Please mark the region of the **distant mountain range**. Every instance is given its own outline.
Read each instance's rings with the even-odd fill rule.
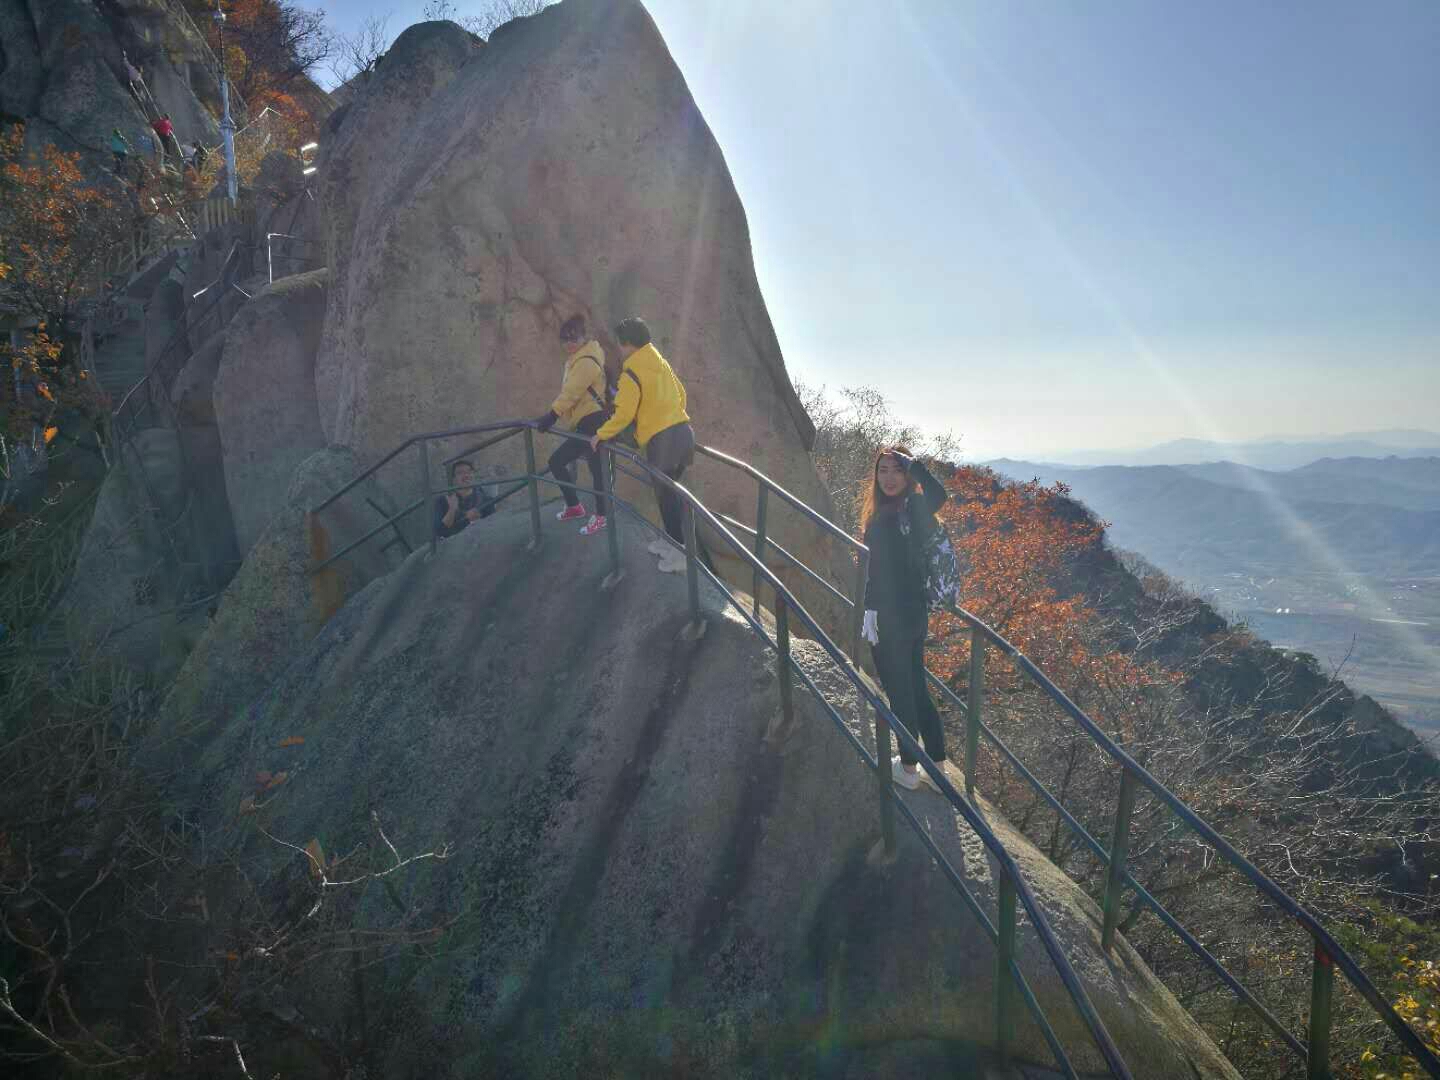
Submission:
[[[1230,462],[1177,466],[1108,466],[1084,468],[1000,459],[986,464],[1010,478],[1065,482],[1077,498],[1110,523],[1110,536],[1119,546],[1137,551],[1171,573],[1201,583],[1223,573],[1309,570],[1324,573],[1406,574],[1440,572],[1440,455],[1412,459],[1355,457],[1321,460],[1288,472],[1268,471]]]
[[[1185,465],[1227,461],[1267,470],[1291,470],[1325,458],[1440,457],[1440,433],[1420,430],[1392,430],[1354,433],[1300,440],[1278,438],[1232,443],[1190,438],[1182,438],[1144,449],[1084,451],[1055,455],[1054,463],[1070,466],[1126,465],[1131,466]]]
[[[1000,459],[986,464],[1008,478],[1067,483],[1072,495],[1109,523],[1108,538],[1203,593],[1220,611],[1240,617],[1271,643],[1314,653],[1326,667],[1344,662],[1345,680],[1371,694],[1417,729],[1440,732],[1440,454],[1426,457],[1345,457],[1320,459],[1288,471],[1265,470],[1231,461],[1177,465],[1080,467]]]

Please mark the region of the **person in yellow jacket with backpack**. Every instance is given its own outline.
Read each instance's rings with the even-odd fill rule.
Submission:
[[[597,450],[600,442],[616,438],[633,420],[636,440],[651,466],[677,482],[693,461],[696,441],[686,408],[686,390],[666,360],[653,345],[650,330],[642,319],[630,316],[613,329],[623,360],[613,414],[595,433],[590,446]],[[650,545],[651,552],[660,555],[659,570],[678,574],[685,569],[682,499],[672,489],[657,481],[653,484],[665,531],[680,549],[658,540]]]
[[[537,419],[538,430],[547,431],[559,421],[568,429],[592,437],[607,419],[604,353],[597,340],[587,335],[584,316],[576,315],[564,321],[560,329],[560,339],[568,355],[563,374],[561,391],[547,413]],[[556,516],[562,521],[586,517],[586,512],[574,487],[574,461],[583,455],[587,457],[593,487],[596,492],[596,511],[580,529],[581,535],[590,536],[606,528],[609,509],[603,459],[593,444],[579,439],[565,439],[550,457],[547,467],[558,483],[566,505]]]

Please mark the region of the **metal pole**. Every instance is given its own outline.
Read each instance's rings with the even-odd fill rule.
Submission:
[[[1137,782],[1133,773],[1126,768],[1122,774],[1114,831],[1112,835],[1108,871],[1103,906],[1102,948],[1107,951],[1112,947],[1116,928],[1119,918],[1126,871],[1129,825],[1135,802]]]
[[[698,569],[699,565],[696,517],[693,503],[687,501],[685,505],[685,513],[683,526],[686,554],[687,587],[691,620],[685,631],[685,637],[690,640],[695,640],[704,634],[705,624],[701,616],[698,591]]]
[[[896,850],[894,811],[890,790],[892,783],[891,736],[889,723],[877,708],[874,712],[877,792],[880,800],[880,814],[883,849],[886,858],[893,856]]]
[[[432,490],[429,457],[428,440],[421,439],[419,443],[420,464],[422,485],[424,500],[423,505],[428,513],[430,524],[430,553],[432,558],[436,552],[438,541],[438,519],[431,504],[432,496]]]
[[[614,480],[614,459],[607,445],[600,450],[603,455],[600,480],[608,486],[611,505],[606,524],[607,540],[612,569],[602,583],[602,590],[608,590],[616,585],[624,574],[621,567],[620,540],[618,535],[619,517],[615,503]]]
[[[765,550],[767,543],[767,525],[768,487],[760,481],[757,500],[756,531],[754,552],[757,559],[761,564],[765,564]],[[761,599],[760,594],[762,578],[758,567],[754,570],[752,592],[752,616],[758,619]]]
[[[969,685],[966,715],[965,777],[967,797],[973,800],[975,789],[975,776],[977,763],[983,696],[983,672],[985,639],[979,627],[972,627],[969,672]]]
[[[996,980],[996,1044],[1002,1062],[1008,1062],[1010,1045],[1014,1037],[1014,1007],[1015,984],[1011,968],[1015,955],[1017,894],[1013,878],[1002,869],[999,880],[998,899],[998,932]]]
[[[793,677],[791,665],[791,656],[788,605],[783,595],[777,593],[775,614],[776,618],[778,657],[777,672],[779,680],[783,724],[787,732],[793,719]]]
[[[857,669],[862,667],[862,638],[865,588],[867,583],[869,554],[868,549],[858,553],[851,617],[852,658]]]
[[[1307,1066],[1307,1080],[1331,1080],[1329,1053],[1334,977],[1334,961],[1316,941],[1314,952],[1311,1005],[1309,1019]]]
[[[524,437],[528,482],[528,492],[533,538],[530,547],[532,551],[539,546],[541,539],[541,530],[539,484],[537,474],[533,428],[526,427]]]
[[[234,207],[238,197],[238,180],[234,146],[235,124],[231,115],[229,86],[226,66],[223,30],[226,17],[217,0],[216,7],[213,17],[216,23],[220,70],[220,85],[222,108],[221,129],[227,179],[227,192],[230,203]]]

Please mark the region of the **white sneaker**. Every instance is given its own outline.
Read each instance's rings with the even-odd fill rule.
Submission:
[[[657,539],[647,544],[647,551],[652,554],[659,556],[672,549],[672,545],[666,539]]]
[[[661,573],[684,573],[687,568],[687,561],[684,553],[667,546],[664,553],[660,555],[657,567]]]
[[[892,778],[895,783],[908,790],[916,790],[920,784],[920,776],[918,772],[910,772],[905,769],[903,764],[898,757],[892,760]]]

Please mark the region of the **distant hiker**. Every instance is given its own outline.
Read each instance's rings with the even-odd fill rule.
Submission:
[[[118,128],[114,128],[110,140],[110,148],[114,157],[114,172],[117,176],[121,175],[125,167],[131,147],[128,141]]]
[[[538,419],[539,430],[546,431],[559,422],[566,430],[593,437],[608,417],[604,353],[597,340],[587,335],[584,317],[576,314],[565,321],[560,328],[560,340],[567,354],[560,393],[545,414]],[[551,456],[547,466],[559,484],[566,506],[556,517],[562,521],[586,517],[586,512],[574,487],[574,461],[583,456],[587,458],[593,488],[596,492],[596,511],[580,529],[581,535],[591,536],[606,528],[608,509],[603,455],[583,439],[566,439]]]
[[[870,552],[868,576],[865,589],[862,634],[871,645],[876,668],[892,712],[938,764],[946,759],[943,725],[927,686],[924,662],[924,644],[928,628],[929,610],[924,542],[939,525],[934,514],[949,496],[941,483],[903,447],[882,448],[876,458],[871,485],[865,491],[861,517],[864,541]],[[892,760],[892,777],[900,786],[914,790],[927,775],[919,773],[916,756],[902,746],[898,759]]]
[[[139,88],[144,85],[141,71],[129,59],[127,54],[122,51],[122,57],[129,86],[131,92],[139,101],[142,96]]]
[[[178,163],[183,162],[183,156],[180,150],[178,142],[175,138],[173,124],[167,112],[151,124],[160,140],[163,151],[173,153]]]
[[[666,360],[653,345],[650,330],[642,318],[630,317],[616,325],[614,332],[623,360],[613,414],[591,439],[591,448],[618,436],[633,420],[636,440],[651,466],[677,482],[694,459],[695,437],[686,408],[686,390]],[[654,480],[655,493],[666,532],[682,549],[678,550],[659,539],[648,546],[651,552],[660,555],[658,570],[675,574],[685,569],[682,498],[665,484]]]
[[[452,463],[449,472],[451,485],[461,490],[446,493],[435,500],[433,514],[436,525],[435,532],[440,537],[451,537],[464,530],[472,522],[491,515],[494,511],[483,488],[473,484],[475,472],[473,463],[465,460]]]

